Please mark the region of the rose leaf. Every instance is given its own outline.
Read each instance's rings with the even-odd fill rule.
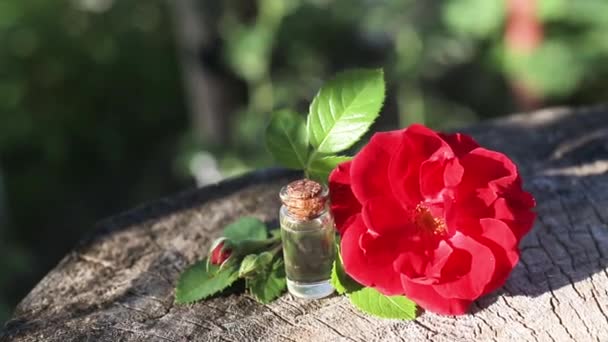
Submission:
[[[310,105],[307,123],[308,138],[315,151],[324,154],[337,153],[350,147],[360,139],[367,131],[371,125],[378,116],[384,100],[385,94],[384,78],[382,69],[353,69],[339,74],[322,86]]]
[[[305,122],[302,116],[294,112],[287,110],[283,110],[273,113],[269,124],[266,131],[266,144],[269,151],[277,162],[288,168],[297,169],[304,169],[306,165],[308,157],[308,139]]]
[[[364,312],[378,317],[394,319],[412,320],[416,318],[417,310],[416,304],[405,296],[385,296],[373,288],[365,287],[361,289],[348,294],[348,296],[352,304],[360,310]]]
[[[256,218],[250,217],[244,217],[236,221],[225,227],[223,234],[223,236],[231,241],[231,242],[236,243],[242,242],[246,240],[264,240],[268,238],[268,234],[266,226],[264,223]]]
[[[239,270],[239,277],[243,278],[247,278],[252,277],[256,275],[265,271],[271,263],[274,256],[271,252],[266,251],[259,254],[250,254],[244,257],[241,263]]]
[[[253,297],[261,303],[266,304],[279,297],[286,289],[286,280],[283,260],[279,258],[272,263],[267,271],[256,274],[255,277],[246,279],[246,286]]]
[[[182,304],[194,302],[206,298],[227,288],[235,282],[238,278],[238,265],[227,265],[220,268],[216,265],[211,264],[205,259],[194,264],[184,271],[181,275],[176,288],[175,297],[177,303]]]
[[[325,156],[327,157],[317,158],[313,160],[307,170],[308,176],[312,179],[323,183],[327,183],[329,175],[333,169],[335,169],[340,163],[348,161],[352,159],[352,157],[342,156]]]

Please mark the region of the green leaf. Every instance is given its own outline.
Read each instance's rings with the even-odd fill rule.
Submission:
[[[238,269],[237,265],[226,265],[221,268],[215,265],[208,264],[206,259],[196,263],[184,271],[181,275],[177,285],[175,294],[176,302],[180,304],[189,303],[204,299],[225,289],[234,283],[238,278]]]
[[[496,33],[502,28],[506,11],[505,2],[493,0],[453,0],[448,2],[441,8],[443,20],[451,32],[480,39],[488,37]],[[469,13],[475,13],[475,20],[470,20]]]
[[[335,258],[332,269],[330,282],[339,294],[347,294],[362,289],[363,286],[351,278],[344,270],[339,247],[339,243],[338,241],[337,246],[336,260]]]
[[[255,218],[251,217],[244,217],[224,228],[223,236],[230,240],[231,242],[238,243],[247,240],[264,240],[268,238],[268,233],[265,224],[261,221]]]
[[[513,52],[505,54],[504,58],[505,63],[504,67],[507,72],[513,76],[526,81],[526,83],[545,94],[551,96],[565,96],[578,88],[584,78],[585,73],[580,54],[565,42],[557,39],[546,39],[532,54],[526,55],[518,54]]]
[[[274,256],[271,252],[263,252],[259,254],[252,254],[245,256],[241,263],[239,271],[239,277],[250,277],[261,272],[264,272],[271,263]]]
[[[543,22],[548,21],[553,21],[562,20],[571,13],[568,9],[570,3],[566,0],[544,0],[537,3],[537,11],[539,15]]]
[[[266,144],[268,149],[275,159],[277,161],[284,166],[293,169],[304,169],[308,158],[308,140],[305,123],[302,116],[287,110],[274,112],[266,131]]]
[[[352,157],[342,156],[328,156],[313,160],[307,170],[308,176],[310,178],[320,182],[327,183],[329,175],[332,170],[336,168],[338,164],[352,159]]]
[[[386,296],[372,288],[366,287],[357,291],[347,294],[352,304],[356,306],[359,310],[378,317],[395,319],[412,320],[416,318],[417,311],[417,307],[415,303],[404,296]]]
[[[320,90],[311,104],[309,111],[307,126],[308,136],[311,144],[319,153],[336,153],[344,150],[356,143],[369,128],[378,115],[384,101],[385,89],[382,69],[357,69],[338,74],[335,78],[326,83]]]
[[[275,239],[279,239],[280,241],[281,233],[280,228],[277,228],[270,230],[270,237]]]
[[[274,261],[271,267],[267,272],[263,272],[252,278],[246,280],[247,287],[255,299],[262,303],[266,304],[279,297],[286,289],[286,282],[283,259],[279,258]]]

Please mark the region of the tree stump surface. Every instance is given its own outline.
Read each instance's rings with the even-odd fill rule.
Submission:
[[[608,341],[608,108],[597,107],[586,109],[551,109],[478,124],[463,130],[473,135],[482,145],[508,153],[520,167],[526,188],[536,196],[539,217],[531,233],[522,241],[522,258],[503,288],[477,301],[469,315],[453,317],[424,313],[416,320],[408,322],[375,318],[357,311],[345,297],[336,296],[316,301],[299,300],[287,294],[269,305],[261,305],[246,294],[228,294],[195,304],[182,306],[174,304],[174,287],[181,271],[205,255],[211,241],[219,235],[223,226],[247,214],[276,224],[279,206],[278,193],[280,187],[298,175],[278,170],[263,171],[157,201],[101,222],[95,233],[64,258],[19,304],[12,319],[0,330],[0,341],[368,341]]]

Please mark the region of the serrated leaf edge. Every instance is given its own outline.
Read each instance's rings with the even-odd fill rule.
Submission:
[[[181,300],[180,297],[182,297],[181,293],[184,292],[180,289],[180,285],[182,280],[180,275],[175,291],[175,302],[178,304],[191,304],[210,297],[224,290],[229,287],[233,284],[238,280],[238,269],[233,273],[232,277],[228,278],[229,280],[224,287],[218,287],[215,291],[211,292],[206,295],[196,299],[188,300]],[[188,293],[195,291],[193,289],[192,291],[188,291]],[[193,268],[196,263],[191,266]],[[184,272],[188,272],[187,268]]]
[[[337,267],[336,260],[334,260],[332,267],[331,275],[330,279],[330,283],[334,288],[339,295],[347,294],[346,293],[346,289],[341,283],[337,274]]]
[[[374,114],[374,117],[372,121],[368,123],[366,123],[367,127],[364,131],[356,136],[352,143],[344,147],[337,151],[324,151],[322,147],[330,135],[331,134],[327,134],[318,145],[315,150],[322,153],[338,153],[347,149],[353,146],[369,129],[377,119],[386,99],[386,89],[384,77],[384,72],[382,68],[377,69],[366,69],[370,71],[379,71],[381,75],[383,82],[383,97],[380,104],[380,108],[378,113]],[[306,125],[309,144],[312,145],[311,135],[311,131],[310,124],[311,126],[312,117],[311,113],[314,105],[316,106],[318,96],[322,93],[320,89],[318,93],[315,97],[311,103],[309,109],[309,113],[307,117]],[[351,102],[354,102],[360,95],[368,86],[367,85],[363,88],[362,88]],[[332,131],[331,130],[338,120],[332,116],[334,122],[331,127],[328,131]],[[343,73],[365,70],[365,69],[355,69],[353,70],[348,70]],[[342,110],[345,112],[347,107]],[[322,127],[321,121],[318,122]],[[337,74],[334,79],[338,77]],[[329,81],[330,83],[333,79]]]
[[[339,162],[339,164],[353,159],[349,156],[333,155],[329,155],[331,156],[323,156],[313,159],[310,163],[310,167],[309,165],[308,170],[309,172],[314,171],[318,172],[322,172],[325,170],[315,169],[313,166],[316,161],[320,161],[324,159],[330,159],[337,158],[344,159],[344,160]]]
[[[408,317],[397,317],[390,315],[386,315],[373,313],[368,310],[362,308],[356,303],[352,301],[352,296],[357,294],[360,291],[367,289],[371,289],[376,290],[368,287],[365,287],[360,290],[349,293],[347,293],[347,296],[352,305],[356,307],[360,311],[366,314],[373,316],[387,319],[408,320],[413,320],[417,318],[417,308],[418,310],[417,304],[410,299],[404,296],[400,296],[413,303],[415,311],[413,315],[414,316],[410,316],[409,312],[400,305],[394,301],[393,296],[388,296],[381,294],[380,295],[388,301],[392,303],[398,310],[404,313]]]
[[[295,144],[291,136],[284,125],[277,126],[281,129],[286,137],[291,149],[300,163],[302,169],[306,167],[309,155],[308,150],[309,145],[309,141],[308,132],[305,126],[306,131],[306,135],[307,139],[305,149],[307,155],[301,156],[299,154]],[[276,161],[280,162],[278,158],[274,155],[273,151],[270,147],[270,145],[275,145],[272,139],[268,139],[269,135],[266,132],[266,144],[270,153],[272,154]],[[269,130],[272,124],[272,120],[275,118],[272,118],[270,123],[267,128],[267,132]]]

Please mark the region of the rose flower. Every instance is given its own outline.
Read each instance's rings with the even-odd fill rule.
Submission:
[[[210,253],[210,263],[214,265],[220,265],[224,263],[230,256],[231,255],[231,251],[225,248],[223,240],[213,248]]]
[[[345,270],[353,279],[386,295],[405,295],[428,311],[443,314],[457,315],[466,313],[472,301],[502,286],[519,259],[518,243],[532,227],[535,215],[531,210],[535,205],[534,197],[522,190],[522,183],[515,164],[503,154],[480,147],[471,137],[463,134],[442,134],[420,125],[413,125],[406,129],[375,134],[370,141],[351,161],[340,164],[330,175],[331,206],[341,238],[341,252]]]

